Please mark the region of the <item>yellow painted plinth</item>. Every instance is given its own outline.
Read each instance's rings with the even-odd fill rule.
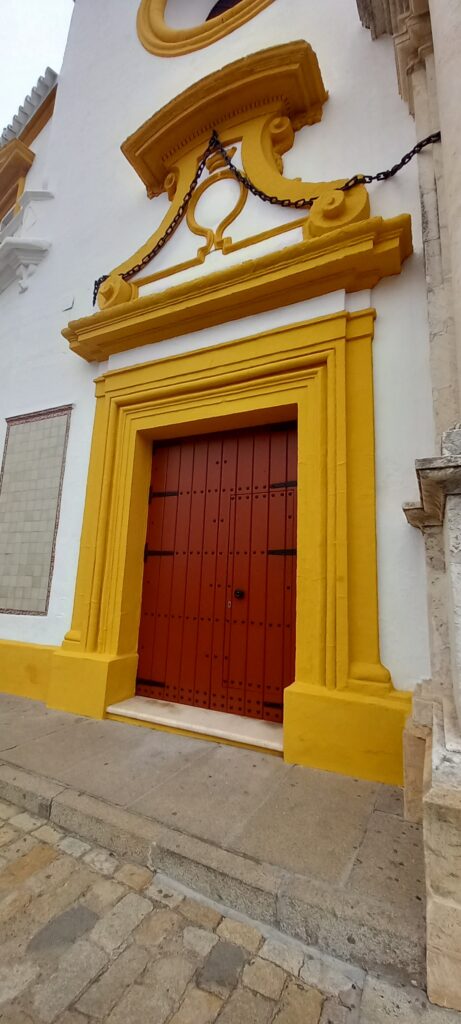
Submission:
[[[335,772],[363,779],[395,785],[403,785],[402,733],[405,721],[411,710],[411,694],[392,690],[388,696],[377,697],[346,690],[328,690],[324,687],[295,682],[284,690],[284,757],[286,762]]]
[[[284,708],[284,758],[288,762],[378,782],[401,785],[403,778],[402,751],[402,734],[405,721],[411,710],[411,693],[392,690],[380,697],[349,689],[331,690],[325,687],[296,682],[285,689]],[[84,654],[47,646],[0,640],[0,691],[47,702],[48,707],[94,718],[103,718],[108,705],[128,698],[134,695],[137,664],[137,654],[116,657],[92,653]]]
[[[47,701],[48,687],[52,660],[55,651],[55,647],[5,640],[0,640],[0,692],[11,694],[41,701]]]
[[[92,653],[85,654],[59,649],[55,651],[51,666],[51,673],[47,704],[50,708],[95,718],[104,718],[105,708],[112,703],[121,701],[134,695],[138,655],[134,654],[117,657]]]

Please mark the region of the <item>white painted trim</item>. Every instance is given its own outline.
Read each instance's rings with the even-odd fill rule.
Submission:
[[[18,278],[20,293],[27,290],[29,277],[33,274],[38,264],[42,261],[49,251],[51,243],[40,239],[21,239],[14,236],[7,236],[0,244],[0,293]]]
[[[15,214],[12,209],[6,214],[0,223],[0,243],[6,238],[16,235],[22,226],[26,209],[34,203],[52,199],[54,198],[54,194],[46,190],[25,190],[20,198],[20,210]]]

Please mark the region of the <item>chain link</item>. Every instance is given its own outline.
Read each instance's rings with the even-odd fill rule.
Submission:
[[[405,166],[418,154],[427,146],[441,141],[441,132],[437,131],[420,141],[407,153],[402,157],[400,161],[387,170],[379,172],[374,175],[363,175],[357,174],[350,178],[344,185],[340,187],[340,190],[346,192],[358,185],[371,183],[374,181],[385,181],[392,177]]]
[[[247,191],[263,201],[284,208],[301,209],[309,209],[319,197],[301,198],[297,200],[283,199],[270,195],[256,187],[245,174],[234,165],[225,147],[221,142],[217,132],[213,130],[209,142],[188,189],[177,212],[161,237],[152,249],[142,257],[141,261],[120,275],[123,280],[128,281],[148,265],[162,249],[182,221],[210,156],[215,152],[219,152],[225,163],[236,179]],[[357,174],[346,181],[344,185],[338,187],[338,191],[346,192],[359,185],[369,184],[375,181],[385,181],[392,177],[427,146],[441,141],[441,131],[436,131],[419,142],[394,165],[389,169],[373,175],[365,174]],[[93,297],[93,307],[96,303],[100,286],[109,276],[103,275],[94,282]]]

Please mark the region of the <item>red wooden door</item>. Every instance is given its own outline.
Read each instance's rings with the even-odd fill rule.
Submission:
[[[139,644],[137,694],[274,721],[282,721],[283,688],[294,680],[296,569],[296,488],[297,460],[295,423],[199,437],[154,445]]]

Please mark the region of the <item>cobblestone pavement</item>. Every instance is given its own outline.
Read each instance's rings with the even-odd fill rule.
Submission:
[[[395,1020],[410,1024],[461,1024],[461,1014],[430,1007],[422,991],[397,986],[321,954],[262,926],[226,915],[223,909],[185,893],[145,868],[122,860],[105,850],[93,847],[10,804],[0,802],[0,1021],[4,1024],[92,1024],[103,1021],[109,1024],[272,1024],[384,1024]]]

